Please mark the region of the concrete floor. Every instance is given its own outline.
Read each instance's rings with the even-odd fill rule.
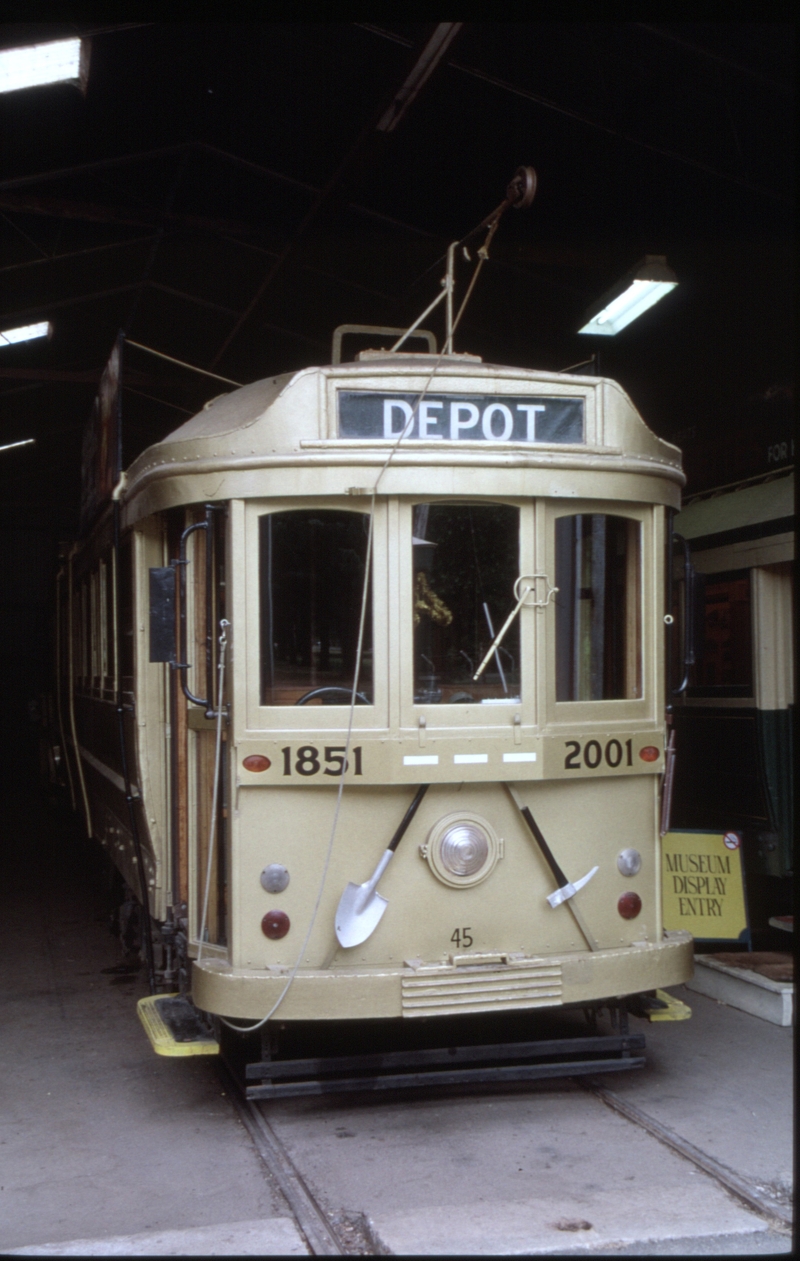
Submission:
[[[107,971],[120,962],[120,946],[108,931],[101,870],[90,847],[33,793],[5,798],[5,851],[0,892],[0,993],[3,1005],[0,1134],[0,1249],[43,1255],[301,1254],[306,1248],[207,1059],[164,1059],[153,1055],[135,1014],[135,999],[145,992],[142,980]],[[500,1091],[288,1100],[264,1106],[264,1112],[322,1206],[333,1214],[365,1214],[383,1246],[399,1253],[603,1253],[655,1255],[789,1252],[792,1242],[686,1161],[569,1081]],[[647,1068],[605,1077],[603,1083],[729,1167],[785,1200],[790,1192],[793,1165],[792,1078],[793,1033],[681,989],[693,1012],[691,1021],[661,1025],[631,1020],[648,1038]]]
[[[3,1017],[0,1033],[0,1058],[5,1066],[0,1087],[0,1249],[48,1242],[287,1217],[286,1205],[265,1179],[262,1165],[209,1064],[200,1059],[171,1059],[154,1056],[135,1013],[135,999],[145,992],[141,979],[108,972],[122,961],[119,943],[110,933],[101,869],[88,845],[33,795],[24,799],[8,793],[4,803],[4,853],[0,926],[0,989]]]

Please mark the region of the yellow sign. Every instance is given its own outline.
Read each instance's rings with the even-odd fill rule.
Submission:
[[[747,924],[741,855],[741,834],[736,832],[723,833],[671,831],[662,838],[662,903],[664,928],[668,930],[687,929],[696,939],[739,940],[748,928]]]

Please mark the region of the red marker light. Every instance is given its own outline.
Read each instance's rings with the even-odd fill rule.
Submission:
[[[251,772],[263,772],[269,769],[271,765],[270,759],[265,756],[253,754],[244,758],[242,764],[245,769]]]
[[[639,755],[642,760],[646,762],[655,762],[660,757],[660,750],[654,746],[645,746],[639,750]]]
[[[619,914],[624,918],[629,920],[637,917],[642,908],[642,903],[639,895],[632,891],[627,892],[620,896],[617,906]]]
[[[271,910],[264,915],[261,922],[261,927],[264,934],[271,940],[277,940],[283,938],[288,932],[290,928],[290,920],[287,914],[279,910]]]

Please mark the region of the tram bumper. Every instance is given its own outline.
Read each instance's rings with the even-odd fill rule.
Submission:
[[[287,989],[290,969],[238,969],[219,959],[203,959],[192,967],[192,998],[199,1009],[225,1017],[259,1020],[281,999],[274,1018],[283,1021],[352,1020],[426,1017],[582,1005],[680,984],[693,974],[693,939],[687,932],[669,932],[661,942],[587,952],[566,952],[560,955],[523,957],[499,955],[489,963],[462,957],[451,963],[410,961],[402,966],[360,966],[299,970]]]

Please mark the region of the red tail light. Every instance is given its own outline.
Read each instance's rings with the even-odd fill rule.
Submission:
[[[247,756],[243,760],[243,768],[251,772],[263,772],[269,769],[271,765],[270,759],[265,756],[256,754]]]
[[[654,746],[645,746],[639,750],[639,755],[642,760],[646,762],[655,762],[660,757],[660,750]]]
[[[630,891],[620,896],[617,906],[619,914],[624,918],[629,920],[637,917],[642,908],[642,903],[639,895],[634,892]]]
[[[269,939],[276,940],[283,938],[288,932],[290,928],[290,920],[287,914],[279,910],[271,910],[264,915],[261,922],[262,931]]]

